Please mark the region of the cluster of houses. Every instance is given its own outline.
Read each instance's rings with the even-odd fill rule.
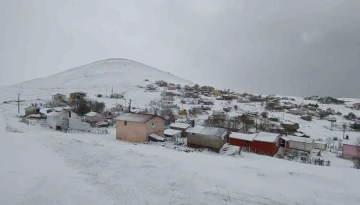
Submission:
[[[130,113],[124,113],[116,118],[116,138],[121,140],[138,143],[141,143],[149,141],[158,141],[162,142],[168,140],[178,141],[178,139],[186,139],[186,144],[188,147],[199,148],[209,148],[214,151],[219,152],[223,147],[227,143],[234,146],[238,146],[242,149],[250,151],[259,154],[271,156],[281,155],[284,156],[288,154],[289,150],[295,150],[310,153],[314,150],[326,150],[327,146],[327,143],[322,141],[317,141],[304,134],[289,135],[265,132],[247,133],[231,132],[224,128],[214,127],[207,127],[196,125],[193,121],[189,123],[180,123],[178,122],[170,124],[169,128],[165,130],[165,119],[157,115]],[[348,149],[346,144],[343,149]],[[347,154],[346,150],[344,153]]]
[[[273,111],[285,111],[291,114],[302,116],[319,116],[320,111],[329,114],[336,114],[335,110],[331,109],[323,110],[319,109],[317,105],[302,103],[298,105],[288,101],[294,100],[286,97],[282,98],[271,95],[265,97],[245,93],[241,94],[224,90],[217,90],[208,86],[201,86],[194,84],[183,87],[163,81],[157,81],[146,86],[145,91],[158,91],[162,87],[161,97],[160,101],[152,101],[151,106],[156,110],[150,114],[130,112],[124,113],[121,105],[117,106],[106,113],[98,113],[91,111],[82,116],[76,113],[73,108],[67,106],[61,107],[44,109],[36,106],[25,107],[25,117],[43,119],[49,127],[57,130],[70,129],[87,131],[94,127],[106,126],[116,121],[116,139],[137,143],[152,141],[164,141],[169,140],[186,142],[187,147],[202,148],[210,148],[218,153],[226,143],[256,153],[271,156],[281,155],[286,156],[290,150],[297,150],[310,153],[313,149],[326,150],[327,144],[321,141],[317,141],[302,133],[297,132],[300,124],[284,121],[257,113],[245,113],[240,116],[229,118],[226,113],[231,111],[233,107],[225,107],[221,110],[214,110],[208,119],[219,123],[227,120],[231,123],[226,126],[214,124],[204,126],[196,125],[193,120],[186,123],[175,122],[175,118],[169,120],[167,115],[159,114],[171,109],[178,110],[178,115],[198,114],[213,110],[210,106],[214,105],[214,100],[205,97],[213,96],[217,100],[231,101],[236,99],[238,103],[260,102],[266,104],[266,109]],[[190,104],[200,104],[201,106],[194,107],[190,110],[180,109],[175,103],[175,97],[182,97],[181,104],[189,103],[186,99],[194,99]],[[66,102],[66,96],[62,94],[56,94],[52,96],[52,103],[56,105]],[[76,100],[86,97],[86,92],[74,92],[69,95],[69,100]],[[344,155],[354,157],[354,152],[346,150],[354,150],[353,145],[344,144]],[[124,98],[124,93],[112,93],[111,98]],[[353,104],[353,109],[360,109],[360,103]],[[240,118],[241,123],[240,127],[235,124]],[[333,102],[333,98],[326,98],[327,102]],[[320,101],[324,98],[315,98]],[[288,100],[281,103],[280,100]]]
[[[68,106],[55,107],[51,108],[41,108],[37,106],[32,105],[24,109],[25,113],[24,118],[29,120],[34,119],[38,120],[41,119],[45,121],[46,125],[53,129],[58,130],[65,130],[70,129],[84,131],[89,131],[93,127],[101,127],[108,126],[111,122],[108,118],[99,113],[91,111],[82,116],[75,112],[73,108]],[[58,93],[52,96],[52,104],[56,105],[59,104],[64,105],[63,103],[67,100],[65,95]],[[74,92],[69,94],[69,100],[75,100],[86,97],[86,93],[82,92]]]

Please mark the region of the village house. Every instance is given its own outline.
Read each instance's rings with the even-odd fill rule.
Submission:
[[[40,112],[40,108],[36,106],[30,106],[24,109],[25,111],[25,117],[33,114],[39,114]]]
[[[307,109],[312,111],[316,111],[317,108],[314,106],[307,106]]]
[[[214,110],[212,115],[211,117],[215,120],[224,120],[226,117],[226,113],[224,111],[218,110]]]
[[[314,147],[314,139],[310,138],[301,137],[293,136],[287,135],[289,136],[285,136],[281,137],[280,144],[281,147],[285,148],[285,150],[292,149],[308,152],[310,153]]]
[[[109,96],[111,97],[109,98],[120,99],[124,98],[124,93],[113,93]]]
[[[231,145],[239,146],[245,148],[250,149],[248,150],[258,154],[262,154],[270,156],[273,156],[278,152],[279,148],[279,140],[281,136],[280,134],[274,133],[263,132],[259,132],[259,133],[250,134],[236,133],[232,133],[231,132],[229,141]]]
[[[250,101],[250,100],[244,97],[239,97],[239,100],[238,98],[237,102],[242,103],[249,103]]]
[[[91,111],[92,112],[90,112],[86,114],[85,115],[85,121],[91,124],[95,124],[96,123],[104,120],[103,116],[99,113]]]
[[[69,118],[70,118],[72,113],[71,110],[63,110],[59,112],[51,112],[47,114],[46,124],[51,128],[56,130],[60,130],[67,129],[69,126]]]
[[[191,125],[186,123],[180,123],[176,122],[178,123],[173,123],[169,125],[170,129],[178,130],[181,131],[181,136],[183,136],[184,138],[185,134],[185,130],[189,128],[190,126],[191,128]]]
[[[178,139],[182,137],[182,131],[174,129],[167,129],[163,131],[165,132],[164,133],[165,137],[170,138],[174,141],[178,141]]]
[[[360,110],[360,103],[355,103],[352,105],[352,109],[356,110]]]
[[[126,141],[139,143],[148,141],[151,134],[155,136],[164,137],[164,127],[165,119],[157,115],[143,114],[125,113],[115,118],[116,122],[116,139],[118,139]]]
[[[84,92],[74,92],[69,94],[69,98],[72,100],[76,100],[81,98],[86,97],[86,93]]]
[[[229,132],[225,129],[223,128],[209,127],[195,126],[197,127],[192,127],[188,128],[185,132],[185,134],[187,138],[187,146],[190,147],[201,148],[201,147],[205,148],[209,148],[214,151],[219,152],[220,150],[223,146],[228,140]]]
[[[241,147],[246,149],[251,150],[253,149],[254,138],[256,137],[257,133],[249,134],[244,133],[232,132],[229,137],[229,144],[232,145]]]
[[[294,108],[295,106],[292,104],[285,104],[284,103],[283,108],[289,110]]]
[[[348,159],[360,159],[360,146],[354,143],[345,142],[342,146],[342,157]]]
[[[326,113],[334,115],[335,113],[336,115],[336,111],[333,109],[332,108],[328,108],[327,110],[326,108]]]
[[[209,99],[205,98],[201,98],[200,100],[199,98],[199,104],[209,105],[213,105],[213,102]]]
[[[296,115],[305,115],[307,113],[306,110],[301,109],[297,108],[293,108],[293,109],[288,110],[288,114],[289,113]]]
[[[145,89],[145,91],[152,92],[159,90],[158,89],[155,85],[151,84],[148,84]]]
[[[84,117],[79,116],[78,114],[72,111],[70,114],[69,119],[69,129],[75,130],[86,131],[90,131],[91,129],[91,125],[88,123],[86,123]]]
[[[56,104],[64,102],[66,100],[66,96],[62,94],[56,93],[58,94],[52,95],[52,102]]]
[[[327,143],[323,141],[314,141],[313,148],[316,149],[320,150],[325,151],[327,147]]]
[[[173,84],[169,84],[167,87],[167,90],[177,90],[177,86]]]

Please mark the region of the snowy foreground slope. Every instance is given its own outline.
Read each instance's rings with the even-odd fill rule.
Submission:
[[[124,59],[107,59],[82,66],[65,71],[48,77],[31,80],[13,86],[15,87],[36,88],[48,89],[51,88],[72,88],[76,89],[83,88],[106,88],[110,89],[112,86],[117,87],[130,87],[145,81],[146,78],[150,81],[163,80],[176,84],[189,84],[190,82],[165,72],[141,63],[135,61]]]
[[[168,149],[161,146],[142,144],[137,145],[116,140],[114,131],[108,135],[92,135],[60,133],[43,127],[29,126],[19,122],[15,117],[16,106],[9,104],[1,104],[0,112],[0,204],[91,204],[95,205],[102,204],[155,204],[160,205],[165,204],[252,204],[256,205],[295,204],[316,204],[333,205],[346,204],[350,205],[360,204],[360,197],[358,193],[360,181],[358,170],[347,168],[322,167],[249,154],[245,154],[241,157],[224,156],[210,153],[186,153]],[[3,89],[0,98],[2,103],[4,97],[8,98],[13,95],[13,89]]]

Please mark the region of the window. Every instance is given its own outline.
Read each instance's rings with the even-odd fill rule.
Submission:
[[[195,133],[192,133],[192,135],[195,135]]]
[[[151,126],[152,124],[152,127],[155,127],[155,122],[152,122]]]
[[[124,121],[124,126],[127,126],[127,121]]]

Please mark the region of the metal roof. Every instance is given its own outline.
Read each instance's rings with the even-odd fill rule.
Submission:
[[[116,121],[123,121],[138,122],[143,123],[147,122],[156,117],[160,117],[160,118],[165,119],[161,117],[160,116],[148,114],[141,114],[129,113],[125,113],[115,118]]]
[[[301,137],[293,136],[287,135],[289,136],[285,136],[281,138],[284,139],[286,141],[291,141],[305,143],[311,144],[315,141],[314,140],[313,138],[309,138]]]
[[[169,125],[171,127],[183,129],[186,129],[190,127],[192,125],[185,123],[173,123]]]
[[[228,132],[227,130],[223,128],[211,127],[192,127],[188,129],[187,128],[186,132],[189,133],[201,134],[202,135],[212,136],[224,138]]]
[[[171,129],[167,129],[165,130],[164,131],[165,136],[166,135],[170,135],[170,136],[178,134],[182,132],[183,131]]]
[[[242,133],[234,132],[230,134],[230,138],[243,140],[248,141],[253,141],[257,134],[258,133],[252,134],[248,134]]]
[[[256,136],[254,140],[256,141],[267,142],[275,142],[277,138],[281,135],[277,133],[261,132],[259,132]]]

